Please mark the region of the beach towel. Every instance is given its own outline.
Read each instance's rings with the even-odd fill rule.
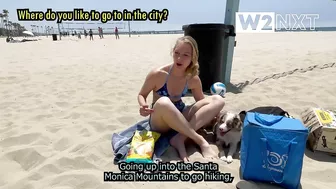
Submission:
[[[150,131],[149,119],[145,119],[137,123],[118,133],[113,133],[112,135],[112,139],[111,143],[112,145],[112,149],[114,153],[114,163],[126,162],[126,158],[131,145],[130,145],[134,134],[135,134],[136,130],[140,131],[145,129],[146,130]],[[177,132],[173,130],[169,131],[169,132],[162,134],[156,142],[155,144],[153,158],[153,162],[157,162],[161,161],[161,157],[171,144],[169,142],[171,138],[177,134]]]

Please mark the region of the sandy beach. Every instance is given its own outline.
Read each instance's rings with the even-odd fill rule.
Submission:
[[[238,182],[242,188],[271,188],[270,185],[243,181],[239,177],[239,160],[235,159],[230,165],[218,159],[213,161],[219,164],[221,173],[231,173],[234,178],[233,183],[209,182],[200,182],[196,184],[189,182],[103,182],[103,171],[119,171],[117,166],[113,164],[113,152],[111,146],[111,137],[113,133],[121,131],[143,119],[138,112],[137,94],[149,70],[172,61],[170,51],[176,39],[183,35],[147,35],[130,37],[121,35],[119,40],[115,40],[114,36],[105,36],[104,40],[95,36],[94,42],[88,39],[64,38],[60,41],[52,41],[52,38],[40,37],[41,41],[12,44],[7,44],[3,38],[0,43],[0,189],[7,189],[120,189],[124,188],[153,189],[157,187],[161,189],[212,188],[235,188]],[[336,32],[291,32],[289,33],[255,34],[238,34],[236,38],[237,44],[234,53],[232,73],[232,83],[236,84],[275,74],[317,65],[317,67],[307,72],[298,72],[276,79],[270,79],[244,87],[243,92],[238,94],[227,93],[225,109],[239,112],[266,105],[277,105],[288,111],[293,116],[301,120],[300,114],[306,107],[322,107],[328,109],[336,109],[336,66],[320,69],[323,65],[336,62]],[[305,154],[301,181],[302,189],[333,189],[336,184],[336,158],[320,152],[312,153],[307,149]],[[204,161],[201,155],[194,145],[189,145],[188,150],[191,161]],[[166,161],[178,162],[177,153],[173,148],[169,148],[162,159]],[[187,97],[183,100],[188,104],[194,102],[193,97]],[[151,102],[151,94],[147,100]],[[213,149],[218,151],[214,144]]]

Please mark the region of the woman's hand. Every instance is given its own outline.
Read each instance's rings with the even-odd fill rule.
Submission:
[[[145,106],[140,106],[140,107],[139,111],[140,115],[145,117],[151,114],[154,110],[150,108],[148,108],[148,105],[143,105]]]

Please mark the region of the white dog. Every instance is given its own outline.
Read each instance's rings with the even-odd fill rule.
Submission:
[[[239,114],[231,113],[233,112],[222,111],[217,118],[215,123],[213,127],[213,131],[216,141],[216,143],[219,149],[219,153],[220,159],[227,162],[227,163],[231,163],[233,160],[232,156],[233,156],[237,149],[239,143],[241,139],[242,131],[242,126],[243,124],[240,118]],[[223,147],[223,143],[226,146],[230,145],[228,154],[226,157]]]

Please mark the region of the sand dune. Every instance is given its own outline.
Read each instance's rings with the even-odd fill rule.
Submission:
[[[118,167],[113,164],[113,154],[110,143],[112,133],[120,131],[143,119],[138,113],[137,94],[146,75],[151,68],[171,62],[170,49],[179,35],[151,35],[131,38],[122,35],[120,41],[108,36],[101,40],[96,37],[93,42],[87,39],[65,38],[61,41],[54,41],[49,37],[36,42],[30,42],[18,44],[6,44],[3,39],[0,46],[0,122],[0,189],[39,189],[46,188],[65,189],[76,188],[80,189],[127,188],[166,188],[235,188],[237,183],[243,188],[270,188],[269,185],[243,182],[239,177],[239,160],[235,159],[233,163],[228,165],[220,160],[214,160],[219,164],[221,172],[231,173],[235,178],[232,184],[213,182],[201,182],[195,185],[187,182],[160,182],[137,183],[125,182],[103,183],[103,171],[118,171]],[[235,84],[278,73],[336,62],[336,32],[303,32],[300,33],[250,34],[238,34],[231,81]],[[269,79],[259,83],[246,86],[241,94],[227,93],[225,109],[240,111],[264,105],[278,105],[290,112],[294,116],[298,117],[306,107],[315,106],[336,109],[336,66],[324,69],[316,68],[304,73],[298,72],[276,79]],[[322,153],[313,153],[307,150],[304,160],[302,179],[302,188],[331,189],[336,183],[336,159]],[[201,155],[191,144],[188,149],[191,161],[204,161]],[[174,162],[178,160],[175,150],[170,148],[163,158]],[[190,96],[184,100],[188,103],[194,102]]]

